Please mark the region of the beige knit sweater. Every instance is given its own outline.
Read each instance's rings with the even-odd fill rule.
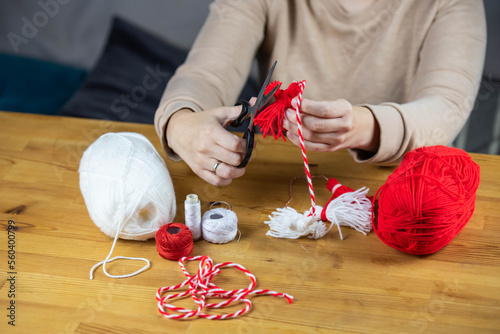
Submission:
[[[481,0],[378,0],[357,14],[347,13],[337,0],[222,0],[212,3],[210,14],[188,57],[169,82],[155,116],[155,127],[169,158],[179,159],[166,143],[165,128],[170,116],[180,108],[189,108],[196,112],[234,104],[249,74],[253,59],[257,57],[261,74],[266,74],[275,59],[278,63],[272,79],[282,81],[285,88],[294,80],[308,80],[303,97],[316,100],[331,100],[343,98],[354,104],[368,107],[373,113],[380,127],[380,146],[375,154],[354,150],[349,150],[357,161],[384,164],[398,162],[407,151],[426,145],[449,144],[456,136],[471,112],[480,82],[485,54],[486,36],[484,8]]]

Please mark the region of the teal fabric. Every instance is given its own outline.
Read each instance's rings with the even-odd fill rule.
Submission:
[[[42,114],[57,114],[66,101],[75,93],[82,83],[86,76],[86,71],[57,64],[39,60],[4,54],[0,54],[0,110],[7,111],[13,111]]]

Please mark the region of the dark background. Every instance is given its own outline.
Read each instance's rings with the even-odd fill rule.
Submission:
[[[144,1],[128,0],[18,0],[0,2],[0,110],[6,110],[70,115],[147,123],[151,123],[155,107],[169,77],[184,59],[207,15],[212,0],[148,0]],[[471,117],[453,144],[470,152],[500,154],[500,0],[484,0],[488,29],[488,46],[482,84]],[[242,93],[242,97],[252,96],[257,88],[257,73],[255,65],[251,77]],[[154,82],[150,80],[146,90],[143,79],[158,65],[163,76],[156,76],[158,85],[152,88]],[[124,91],[130,96],[128,101],[120,100]],[[120,70],[126,65],[127,71]]]

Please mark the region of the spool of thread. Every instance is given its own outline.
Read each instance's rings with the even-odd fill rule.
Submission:
[[[379,238],[387,245],[411,254],[422,255],[433,253],[447,245],[459,233],[469,220],[475,208],[476,193],[480,179],[480,170],[478,165],[474,163],[468,154],[462,150],[443,146],[432,146],[419,148],[406,154],[400,166],[388,177],[387,182],[377,191],[378,203],[378,213],[375,220],[374,215],[374,207],[372,207],[373,226]]]
[[[211,205],[211,209],[204,213],[202,220],[202,235],[205,240],[213,243],[222,244],[227,243],[235,239],[238,229],[237,223],[238,221],[236,214],[229,209],[219,208],[212,209],[213,204],[222,203],[227,204],[230,208],[229,204],[222,202],[216,202]]]
[[[91,269],[90,278],[93,279],[93,271],[102,263],[104,272],[108,277],[118,278],[129,277],[147,269],[149,265],[149,260],[141,258],[111,257],[118,238],[136,240],[146,240],[152,238],[161,226],[174,218],[176,210],[175,195],[172,182],[165,163],[149,140],[142,135],[135,133],[108,133],[103,135],[90,145],[83,155],[79,165],[80,185],[81,191],[91,219],[102,232],[114,239],[110,252],[104,261],[98,263]],[[117,259],[141,260],[147,263],[143,268],[131,274],[121,275],[111,275],[106,270],[106,263]]]
[[[195,241],[200,239],[202,234],[201,219],[201,208],[200,201],[196,194],[188,194],[184,203],[185,213],[185,224],[190,230],[192,234],[193,240]]]
[[[156,244],[157,250],[160,256],[166,259],[173,260],[178,260],[183,257],[190,255],[193,249],[193,239],[191,231],[186,225],[178,223],[170,223],[162,226],[156,233]]]

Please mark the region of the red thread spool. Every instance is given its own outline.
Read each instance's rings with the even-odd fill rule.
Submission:
[[[155,236],[157,249],[160,256],[166,259],[173,260],[178,260],[183,257],[190,255],[193,249],[193,243],[192,234],[188,227],[180,223],[171,223],[164,225],[157,231]]]
[[[422,255],[433,253],[444,247],[459,233],[469,220],[475,208],[476,193],[480,179],[480,168],[464,150],[442,146],[420,147],[406,154],[400,166],[388,177],[387,181],[377,192],[375,199],[379,196],[378,203],[378,216],[376,222],[374,218],[374,209],[372,205],[372,221],[375,232],[384,243],[392,247],[411,254]]]

